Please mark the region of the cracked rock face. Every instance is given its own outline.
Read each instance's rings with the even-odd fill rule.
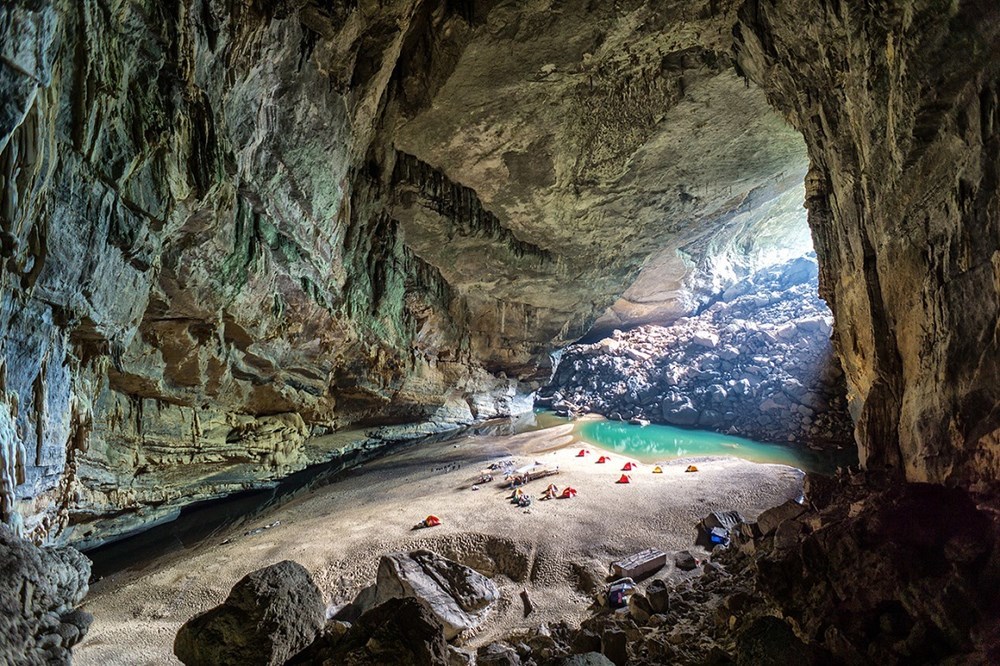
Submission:
[[[995,265],[997,9],[987,0],[956,2],[946,22],[934,2],[892,3],[885,13],[836,2],[599,2],[283,1],[14,0],[0,7],[0,253],[4,261],[0,282],[0,514],[33,538],[92,543],[171,516],[185,503],[267,483],[343,450],[352,428],[427,422],[441,428],[513,411],[517,396],[548,376],[548,351],[578,339],[599,317],[605,329],[688,314],[699,304],[707,267],[727,252],[733,238],[786,234],[780,218],[793,216],[803,175],[825,298],[832,304],[864,462],[920,479],[970,484],[995,478],[998,469]]]

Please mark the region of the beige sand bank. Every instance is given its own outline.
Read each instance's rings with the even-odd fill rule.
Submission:
[[[631,472],[632,484],[617,484],[625,458],[614,454],[609,465],[594,464],[599,453],[576,459],[579,448],[570,425],[509,437],[465,437],[457,441],[417,446],[364,466],[342,481],[304,496],[261,517],[252,527],[280,520],[280,525],[253,536],[242,536],[246,525],[179,554],[168,556],[140,571],[118,574],[95,583],[84,606],[95,618],[88,638],[74,651],[79,665],[180,663],[172,655],[172,641],[179,626],[192,615],[222,602],[234,583],[250,571],[284,559],[294,559],[309,569],[330,604],[349,602],[361,588],[373,582],[380,554],[424,546],[495,573],[504,597],[487,626],[468,642],[473,646],[512,629],[560,619],[575,621],[583,617],[592,599],[581,590],[580,576],[605,574],[610,561],[650,546],[673,551],[690,547],[695,536],[694,523],[713,509],[738,509],[748,518],[801,493],[801,473],[789,467],[755,464],[736,459],[698,461],[699,473],[684,473],[687,462],[666,463],[663,474],[652,474],[650,464]],[[527,511],[506,501],[509,492],[496,484],[470,489],[481,468],[502,456],[513,456],[521,465],[537,460],[560,467],[560,475],[528,484],[527,491],[537,497],[549,482],[574,486],[580,493],[575,499],[535,502]],[[413,531],[410,527],[430,513],[443,519],[442,527]],[[518,592],[527,588],[536,611],[524,619]]]

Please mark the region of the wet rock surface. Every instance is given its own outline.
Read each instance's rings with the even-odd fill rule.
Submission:
[[[178,631],[174,645],[174,654],[187,666],[259,665],[274,666],[283,663],[312,643],[325,624],[325,607],[321,594],[309,574],[300,564],[286,560],[249,574],[236,584],[223,604],[190,619]]]
[[[844,445],[851,440],[853,427],[847,412],[845,380],[832,351],[832,317],[816,292],[818,269],[814,258],[804,257],[761,271],[730,285],[701,314],[678,320],[669,327],[645,326],[622,332],[595,343],[570,346],[563,352],[551,383],[539,391],[536,403],[567,414],[593,412],[623,420],[639,420],[727,432],[763,441],[795,441],[821,445]]]
[[[89,613],[76,609],[88,591],[90,562],[74,548],[40,548],[17,536],[0,524],[0,663],[16,666],[32,666],[44,664],[71,664],[71,650],[86,634],[93,619]]]

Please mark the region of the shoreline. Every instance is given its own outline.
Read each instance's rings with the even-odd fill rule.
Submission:
[[[426,547],[491,574],[504,596],[493,615],[469,644],[476,645],[515,629],[561,620],[575,622],[582,618],[592,600],[580,576],[603,580],[609,562],[651,546],[669,551],[692,548],[696,522],[713,510],[737,509],[750,519],[769,507],[800,496],[803,472],[786,466],[753,463],[733,458],[698,459],[699,473],[685,474],[686,461],[665,461],[662,474],[651,474],[652,465],[640,464],[629,485],[615,483],[627,458],[611,452],[612,464],[594,465],[594,454],[583,459],[574,457],[581,445],[572,424],[565,425],[508,436],[468,436],[395,452],[348,471],[342,479],[258,515],[249,523],[221,530],[194,547],[159,558],[137,571],[124,571],[95,582],[82,607],[96,617],[90,633],[74,652],[78,664],[149,664],[178,663],[172,654],[173,636],[186,619],[223,601],[234,583],[248,572],[287,558],[298,561],[310,571],[331,606],[346,602],[373,580],[379,558],[384,553]],[[524,486],[537,499],[528,509],[517,508],[504,498],[511,493],[494,483],[470,490],[480,470],[490,462],[510,456],[522,465],[538,460],[559,467],[559,474]],[[536,501],[549,483],[577,488],[579,497],[567,500]],[[537,610],[527,618],[521,617],[520,590],[527,589]],[[430,514],[440,516],[443,526],[412,532],[412,526]],[[245,529],[277,522],[278,526],[246,536]],[[681,575],[666,569],[664,575]]]

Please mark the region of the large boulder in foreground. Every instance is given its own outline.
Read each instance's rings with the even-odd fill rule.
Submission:
[[[305,568],[295,562],[287,560],[250,573],[236,584],[223,604],[192,618],[181,627],[174,642],[174,653],[186,666],[269,666],[281,664],[312,643],[325,624],[325,608],[320,591]]]
[[[364,613],[345,633],[343,624],[334,622],[307,648],[290,660],[289,665],[329,666],[390,664],[394,666],[420,666],[449,663],[450,647],[445,639],[442,624],[424,602],[411,597],[391,599]]]
[[[499,592],[495,584],[488,578],[470,568],[426,550],[419,550],[408,553],[385,554],[381,559],[378,571],[375,594],[375,605],[394,598],[414,597],[424,601],[443,626],[446,638],[450,640],[467,630],[476,628],[484,621],[494,603],[499,599]]]
[[[87,593],[91,562],[74,548],[40,548],[17,536],[0,523],[0,664],[16,666],[31,664],[70,664],[71,658],[70,649],[84,637],[92,619],[90,614],[74,609]]]

